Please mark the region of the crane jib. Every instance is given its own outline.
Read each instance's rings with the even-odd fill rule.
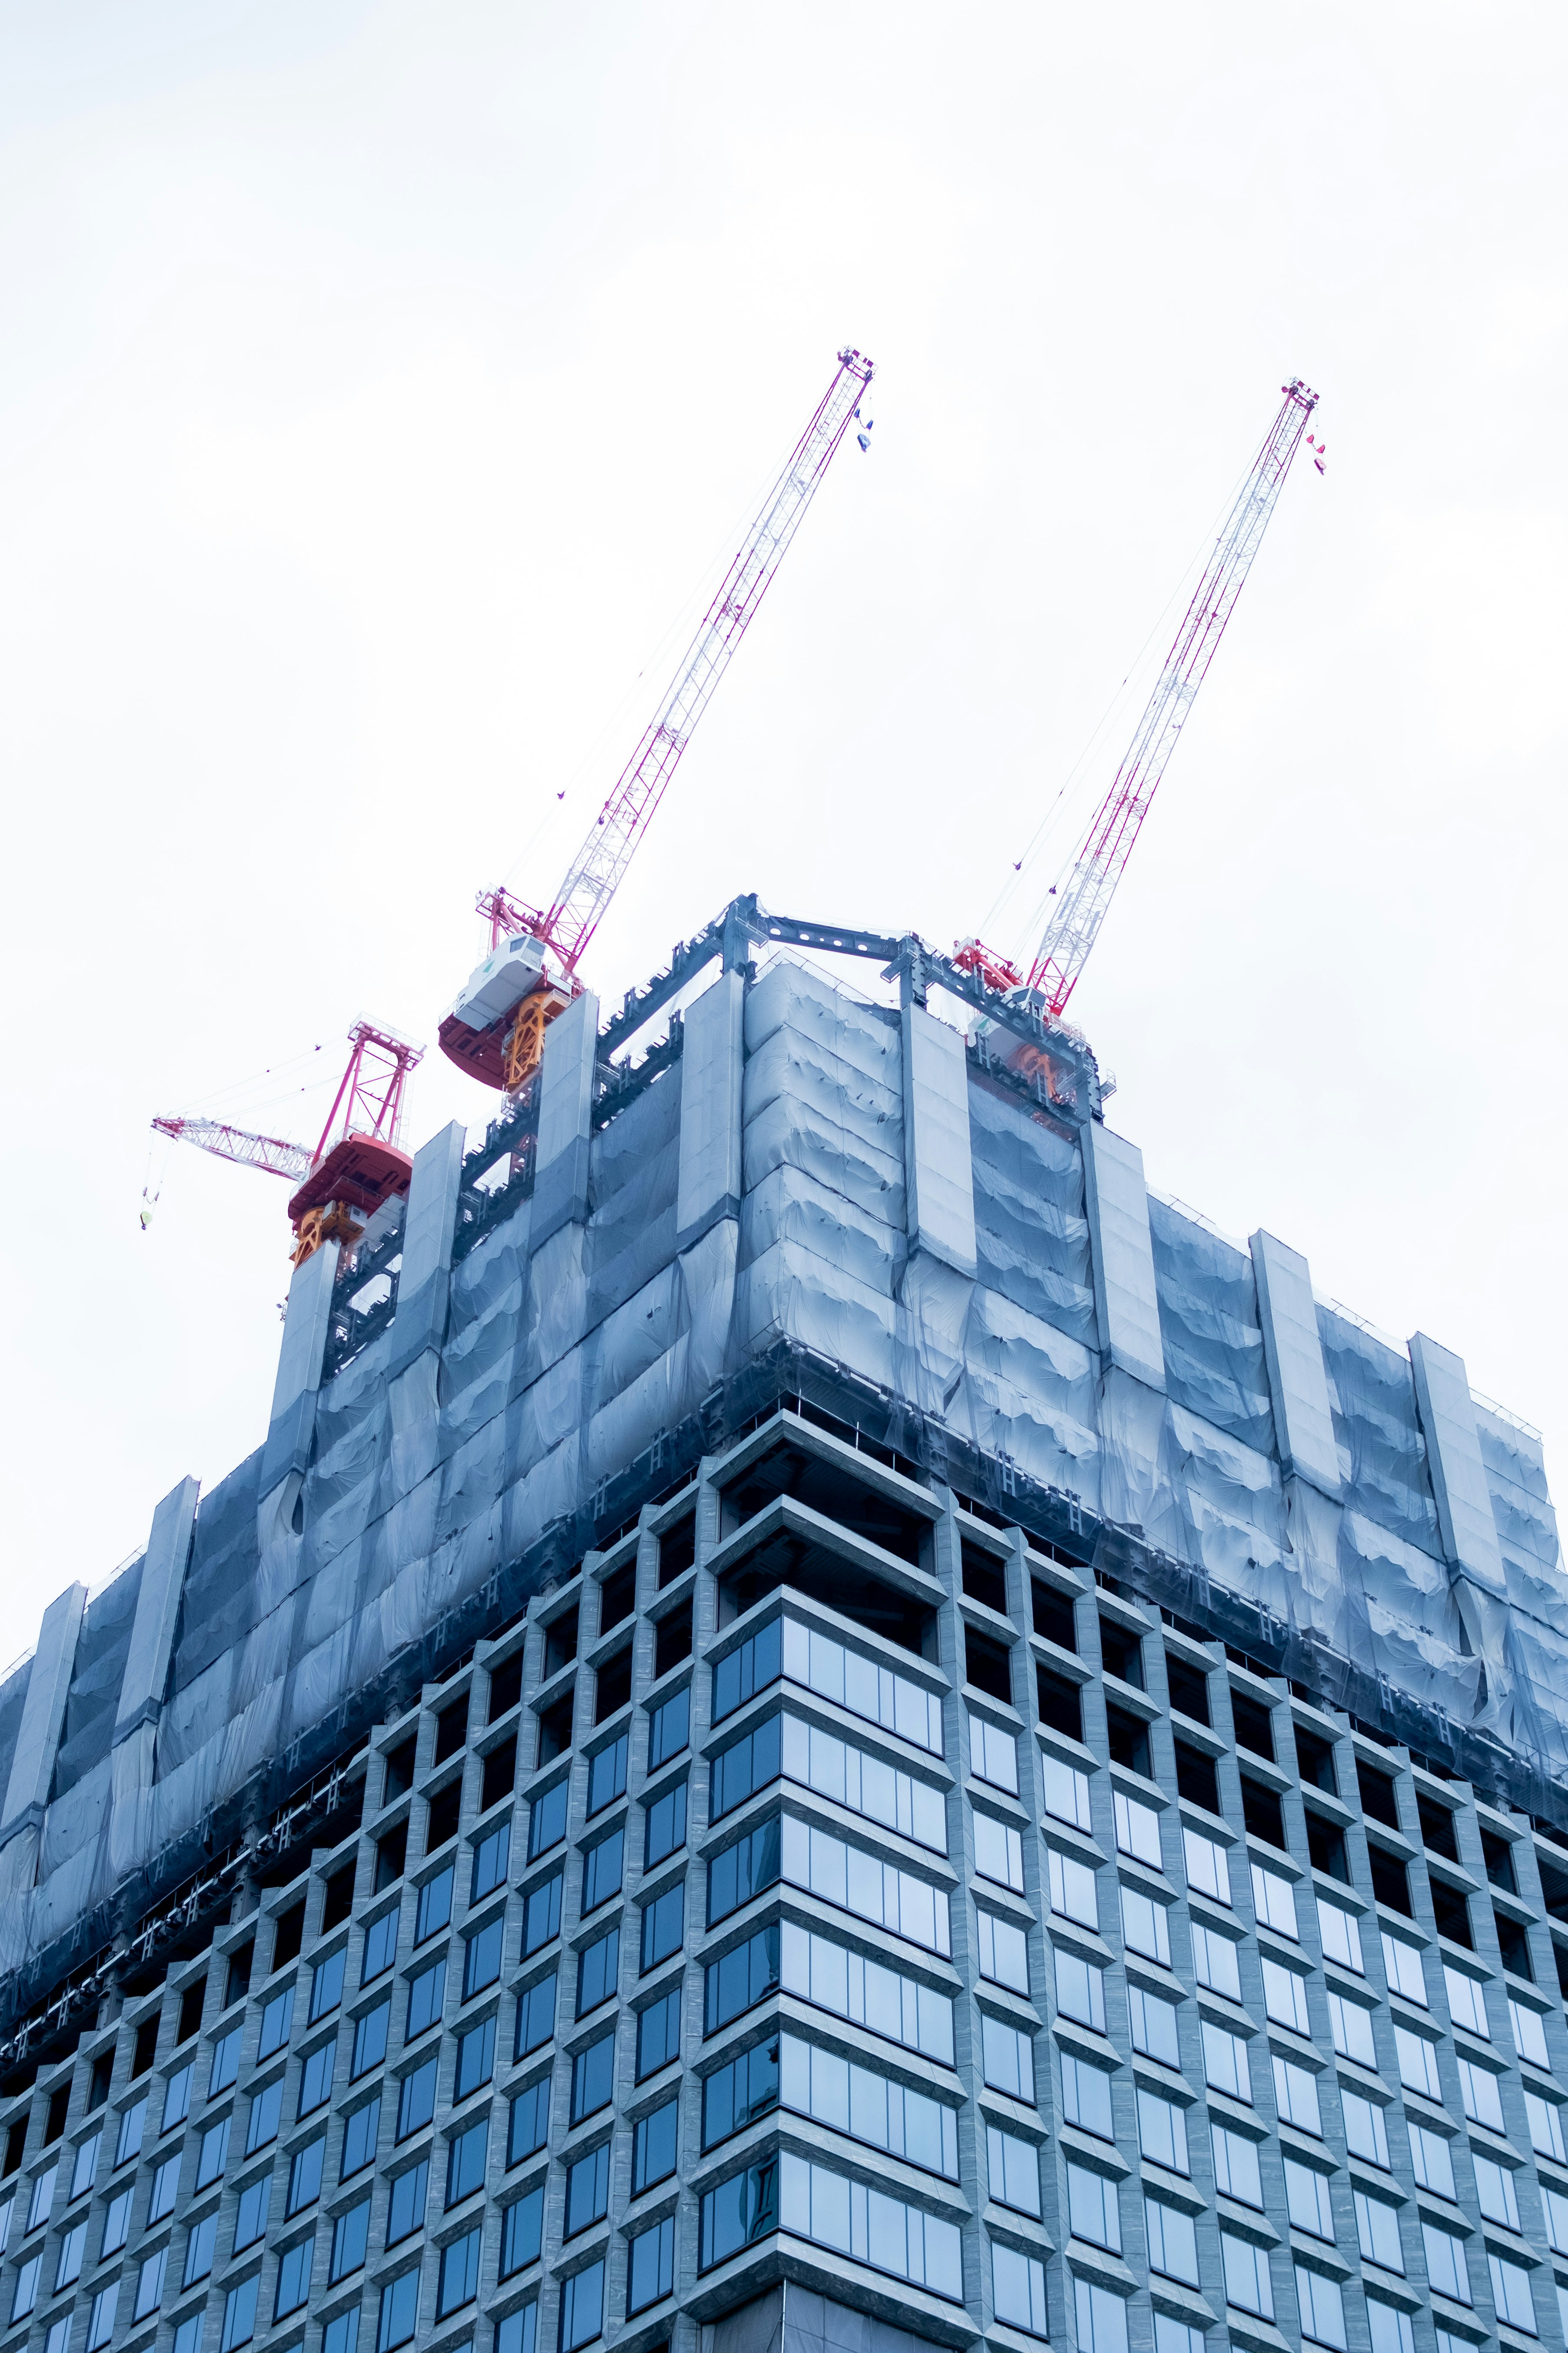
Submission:
[[[1111,787],[1094,816],[1040,944],[1026,986],[1043,994],[1050,1016],[1060,1017],[1085,964],[1180,733],[1236,605],[1318,397],[1298,378],[1283,388],[1285,399],[1222,530]]]

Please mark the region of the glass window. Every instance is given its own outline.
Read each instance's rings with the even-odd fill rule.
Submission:
[[[650,1715],[648,1769],[651,1773],[687,1746],[689,1739],[689,1688],[686,1687],[676,1693]]]
[[[509,2168],[529,2158],[545,2146],[548,2139],[552,2079],[547,2075],[512,2098],[510,2104],[507,2161]]]
[[[1331,2029],[1334,2050],[1338,2055],[1374,2071],[1377,2063],[1371,2011],[1361,2004],[1348,2000],[1331,1989],[1328,1997]]]
[[[340,2179],[346,2179],[374,2159],[378,2143],[381,2105],[379,2096],[351,2114],[345,2121]]]
[[[287,2042],[291,2028],[295,1988],[291,1983],[267,2003],[263,2010],[258,2041],[258,2060],[264,2060]]]
[[[226,2299],[220,2342],[220,2353],[235,2353],[235,2349],[251,2341],[254,2335],[256,2311],[259,2281],[258,2274],[230,2289]]]
[[[1356,2188],[1353,2194],[1360,2252],[1363,2260],[1376,2263],[1384,2268],[1402,2274],[1405,2268],[1397,2209],[1386,2201]]]
[[[1504,2129],[1498,2076],[1460,2055],[1458,2067],[1464,2115],[1470,2120],[1500,2133]],[[1436,2045],[1396,2026],[1394,2032],[1402,2084],[1436,2100],[1442,2098]]]
[[[1251,1880],[1255,1914],[1259,1924],[1293,1941],[1299,1937],[1293,1885],[1285,1876],[1254,1862],[1251,1866]]]
[[[1121,2296],[1083,2278],[1075,2280],[1075,2311],[1079,2353],[1128,2353],[1128,2337],[1125,2306]]]
[[[971,1768],[974,1777],[1015,1796],[1018,1796],[1018,1776],[1016,1736],[970,1711],[969,1719]]]
[[[477,1903],[505,1881],[510,1864],[510,1817],[494,1827],[475,1844],[469,1902]]]
[[[1298,2263],[1295,2267],[1295,2280],[1302,2338],[1342,2352],[1347,2344],[1342,2291],[1338,2283]]]
[[[1042,1756],[1045,1810],[1048,1816],[1068,1822],[1088,1833],[1091,1829],[1089,1785],[1087,1774],[1047,1752]]]
[[[504,1915],[499,1915],[465,1939],[465,1951],[462,1998],[465,2002],[496,1981],[500,1975],[505,1921]]]
[[[1222,1844],[1190,1828],[1184,1828],[1183,1838],[1185,1872],[1189,1888],[1199,1891],[1227,1908],[1232,1903],[1226,1849]]]
[[[1119,2201],[1116,2183],[1100,2173],[1069,2161],[1067,2170],[1070,2230],[1075,2237],[1119,2254],[1121,2250]]]
[[[64,2233],[58,2246],[54,2288],[55,2294],[79,2278],[84,2260],[87,2232],[87,2223],[84,2219]]]
[[[178,2323],[174,2332],[172,2353],[199,2353],[205,2310],[199,2309]]]
[[[144,2096],[122,2112],[117,2141],[115,2162],[116,2168],[139,2155],[142,2147],[148,2097]]]
[[[750,1799],[754,1793],[778,1778],[782,1768],[781,1718],[775,1714],[713,1757],[710,1772],[710,1819],[717,1820]]]
[[[607,2209],[610,2151],[608,2144],[603,2144],[567,2167],[564,2230],[563,2235],[569,2239],[604,2218]]]
[[[401,2082],[395,2139],[400,2142],[429,2122],[433,2116],[437,2084],[438,2059],[433,2057]]]
[[[1113,1817],[1117,1850],[1159,1871],[1163,1868],[1159,1817],[1157,1810],[1116,1790],[1113,1796]]]
[[[395,1910],[383,1915],[366,1928],[362,1965],[361,1985],[367,1985],[391,1967],[395,1957],[400,1914]]]
[[[186,2119],[189,2111],[193,2063],[188,2063],[167,2080],[160,2132],[166,2133]]]
[[[521,1957],[525,1959],[556,1936],[560,1930],[563,1874],[558,1867],[550,1876],[531,1888],[525,1898]]]
[[[644,1974],[681,1948],[684,1939],[684,1881],[680,1881],[641,1909],[641,1969]],[[752,1841],[742,1841],[742,1845],[751,1844]]]
[[[445,2001],[447,1963],[445,1955],[409,1980],[405,2041],[411,2041],[441,2021]]]
[[[360,2017],[355,2023],[351,2068],[351,2080],[356,2079],[382,2062],[385,2055],[389,2031],[391,2002],[388,1997]]]
[[[1415,2339],[1410,2316],[1368,2293],[1365,2302],[1372,2353],[1415,2353]],[[1439,2340],[1446,2334],[1438,2331]]]
[[[308,2298],[314,2248],[313,2235],[289,2248],[280,2257],[277,2275],[273,2318],[277,2321],[300,2307]]]
[[[214,2097],[236,2081],[243,2029],[237,2025],[215,2044],[209,2071],[208,2097]],[[96,2148],[96,2137],[92,2146]]]
[[[1131,2031],[1133,2049],[1171,2067],[1180,2068],[1176,2006],[1130,1982],[1128,1991]]]
[[[853,1714],[936,1756],[943,1754],[941,1698],[913,1680],[879,1665],[826,1635],[790,1618],[784,1623],[784,1672],[789,1679],[829,1699]]]
[[[395,2348],[413,2339],[417,2323],[419,2272],[414,2269],[383,2287],[380,2302],[376,2344],[377,2353],[395,2353]]]
[[[314,2023],[337,2006],[342,1997],[346,1962],[346,1947],[341,1948],[317,1964],[312,1973],[311,1990],[309,2010],[309,2023]]]
[[[679,2055],[680,2027],[680,1993],[679,1986],[637,2013],[637,2077],[639,2082]]]
[[[279,2126],[283,2082],[279,2077],[256,2094],[252,2101],[247,2134],[247,2155],[252,2154],[276,2137]]]
[[[1364,1975],[1359,1925],[1355,1917],[1337,1905],[1317,1897],[1316,1907],[1320,1937],[1324,1957],[1357,1975]]]
[[[687,1782],[682,1778],[646,1810],[645,1838],[645,1869],[651,1869],[685,1844],[687,1833]]]
[[[1333,2244],[1335,2238],[1329,2180],[1324,2174],[1287,2155],[1284,2161],[1288,2210],[1291,2224],[1309,2234]]]
[[[499,2276],[503,2280],[539,2258],[542,2242],[543,2191],[542,2184],[504,2209]]]
[[[290,2161],[285,2209],[286,2218],[290,2217],[314,2200],[320,2192],[323,2174],[326,2137],[322,2134],[296,2151]]]
[[[1413,2174],[1418,2185],[1451,2200],[1456,2194],[1451,2156],[1447,2142],[1442,2136],[1413,2122],[1407,2122],[1407,2128]]]
[[[623,1883],[625,1829],[617,1829],[605,1838],[584,1851],[583,1866],[582,1913],[585,1915],[619,1893]]]
[[[215,2211],[194,2225],[188,2234],[182,2284],[187,2288],[210,2273],[213,2265],[218,2214]]]
[[[1453,2022],[1484,2040],[1490,2040],[1483,1986],[1474,1978],[1445,1963],[1443,1968],[1446,1995]]]
[[[1151,2271],[1196,2287],[1199,2278],[1194,2225],[1192,2216],[1147,2195],[1144,2200],[1145,2229]]]
[[[1380,1932],[1385,1977],[1390,1989],[1422,2008],[1428,2007],[1422,1956],[1418,1949],[1385,1931]]]
[[[1247,2041],[1205,2020],[1201,2026],[1205,2084],[1249,2105],[1252,2100]]]
[[[31,2313],[37,2301],[37,2284],[42,2260],[41,2253],[36,2253],[19,2265],[15,2278],[11,2308],[11,2319],[13,2323]]]
[[[1220,2241],[1227,2303],[1268,2320],[1274,2316],[1268,2257],[1267,2252],[1222,2230]]]
[[[1113,2139],[1110,2083],[1108,2074],[1063,2051],[1060,2060],[1065,2119],[1097,2137],[1109,2141]]]
[[[1064,1948],[1057,1947],[1054,1954],[1058,2012],[1074,2019],[1102,2033],[1106,2031],[1106,2021],[1103,1970]]]
[[[231,2119],[227,2116],[205,2129],[201,2136],[195,2187],[198,2191],[205,2188],[222,2173],[226,2159]]]
[[[767,1948],[773,1970],[789,1991],[831,2014],[855,2021],[870,2031],[951,2067],[953,2063],[952,2014],[951,1999],[880,1963],[847,1950],[836,1940],[785,1921],[780,1929],[761,1932],[773,1941]],[[724,2019],[710,2014],[704,2031],[711,2032]],[[773,1980],[765,1978],[750,1998],[756,2000]]]
[[[1191,1928],[1196,1981],[1239,2003],[1240,1990],[1237,1947],[1233,1940],[1194,1918]]]
[[[1478,2200],[1482,2215],[1518,2232],[1521,2225],[1512,2170],[1476,2152],[1471,2152]]]
[[[977,1907],[978,1959],[981,1975],[995,1983],[1007,1986],[1027,1997],[1030,1988],[1026,1935],[1022,1927]]]
[[[308,2054],[302,2065],[297,2118],[302,2119],[325,2102],[330,2095],[335,2071],[336,2038]]]
[[[1465,2248],[1459,2237],[1423,2219],[1422,2231],[1427,2275],[1432,2288],[1468,2306],[1473,2303]]]
[[[264,2236],[268,2224],[273,2175],[268,2171],[248,2185],[241,2193],[237,2203],[235,2233],[231,2253],[237,2254]]]
[[[1257,2144],[1247,2137],[1215,2123],[1212,2126],[1216,2188],[1237,2201],[1261,2211],[1263,2200]]]
[[[1031,2105],[1035,2102],[1032,2037],[1011,2025],[983,2013],[982,2031],[984,2080],[987,2085]]]
[[[489,2122],[488,2115],[448,2143],[446,2206],[448,2210],[484,2187],[488,2151]]]
[[[575,2353],[575,2349],[597,2337],[602,2331],[604,2298],[604,2262],[600,2260],[563,2282],[561,2294],[561,2353]]]
[[[838,2249],[858,2262],[906,2279],[947,2300],[962,2302],[963,2280],[958,2227],[803,2158],[785,2153],[775,2168],[770,2162],[733,2179],[750,2185],[737,2193],[731,2183],[719,2185],[703,2199],[700,2211],[700,2268],[705,2268],[765,2229],[781,2225],[786,2232]],[[776,2217],[768,2211],[776,2195]]]
[[[1348,2150],[1384,2170],[1391,2169],[1384,2113],[1380,2106],[1342,2087],[1342,2105]]]
[[[780,1677],[783,1672],[782,1624],[776,1618],[716,1663],[712,1670],[712,1722],[718,1724]]]
[[[448,1862],[444,1869],[421,1886],[417,1897],[415,1943],[418,1945],[447,1926],[450,1921],[456,1866]]]
[[[638,2195],[674,2174],[678,2159],[679,2099],[672,2097],[637,2122],[634,2132],[632,2180],[633,2195]]]
[[[995,2202],[1038,2218],[1042,2212],[1038,2150],[1035,2145],[992,2124],[986,2124],[987,2182],[990,2198]]]
[[[1040,2258],[991,2241],[994,2308],[999,2320],[1043,2338],[1048,2335],[1044,2266]]]
[[[1551,2063],[1546,2042],[1542,2014],[1510,1997],[1508,2007],[1515,2048],[1520,2058],[1547,2073],[1551,2073]]]
[[[157,2166],[153,2174],[147,2221],[150,2226],[173,2211],[177,2192],[179,2174],[182,2159],[179,2152]]]
[[[627,2310],[629,2317],[673,2293],[674,2217],[668,2216],[629,2241]]]
[[[79,2145],[76,2150],[72,2168],[69,2193],[70,2202],[91,2189],[95,2181],[101,2138],[100,2131],[96,2132]],[[0,2221],[0,2252],[5,2247],[4,2228],[8,2224],[11,2201],[8,2201]]]
[[[1529,2273],[1526,2268],[1489,2251],[1488,2258],[1494,2305],[1499,2319],[1532,2337],[1538,2332]]]
[[[133,2322],[139,2322],[161,2306],[169,2248],[165,2245],[142,2262],[139,2269],[136,2296],[132,2316]]]
[[[128,2237],[134,2188],[129,2186],[115,2194],[109,2202],[105,2215],[100,2253],[100,2260],[122,2247]]]
[[[429,2160],[423,2159],[393,2179],[389,2195],[386,2243],[389,2247],[401,2242],[424,2225],[427,2202]]]
[[[371,2200],[368,2197],[360,2200],[337,2218],[333,2224],[329,2267],[329,2284],[333,2284],[363,2266],[367,2254]]]
[[[1557,2104],[1526,2089],[1524,2102],[1532,2147],[1537,2154],[1548,2156],[1560,2164],[1564,2162],[1564,2146],[1561,2109]],[[1497,2100],[1496,2078],[1489,2078],[1493,2102]],[[1487,2123],[1489,2117],[1478,2113],[1476,2120]],[[1461,2081],[1466,2072],[1466,2063],[1460,2062]],[[1500,2121],[1493,2129],[1501,2130]],[[1479,2075],[1481,2071],[1473,2069],[1472,2073]],[[1478,2092],[1478,2108],[1480,2096]]]
[[[1098,1929],[1099,1918],[1094,1871],[1089,1866],[1052,1848],[1047,1852],[1049,1908],[1056,1915]]]
[[[975,1873],[1022,1894],[1023,1887],[1022,1840],[1017,1829],[976,1810],[973,1814],[973,1854]]]
[[[468,2098],[474,2090],[491,2080],[494,2064],[496,2021],[493,2014],[458,2036],[453,2096],[458,2104]]]
[[[1123,1938],[1128,1948],[1168,1968],[1170,1964],[1169,1924],[1165,1907],[1137,1889],[1123,1885],[1119,1889]]]
[[[614,2060],[616,2039],[614,2029],[577,2052],[573,2063],[570,2120],[574,2126],[609,2103],[614,2091]]]
[[[1271,2021],[1283,2025],[1302,2035],[1310,2034],[1306,1979],[1299,1973],[1265,1956],[1261,1962],[1266,2013]],[[1331,1993],[1331,2005],[1341,1998]]]
[[[630,1735],[624,1731],[615,1742],[595,1753],[590,1760],[587,1812],[590,1819],[626,1792]]]
[[[1191,2173],[1184,2112],[1179,2105],[1142,2088],[1136,2092],[1141,2155],[1152,2161],[1184,2177]],[[1108,2078],[1099,2078],[1105,2085],[1103,2138],[1111,2139]],[[1066,2079],[1066,2063],[1064,2059],[1064,2085]],[[1082,2121],[1070,2116],[1068,2121]]]
[[[1316,2076],[1310,2071],[1278,2056],[1272,2061],[1277,2109],[1281,2119],[1315,2138],[1322,2136]]]
[[[946,1806],[942,1793],[931,1785],[788,1712],[755,1731],[752,1788],[762,1788],[781,1768],[773,1759],[774,1740],[782,1736],[782,1769],[786,1778],[941,1854],[947,1852]],[[729,1796],[730,1776],[725,1777],[726,1803],[735,1802]]]
[[[356,2353],[359,2327],[360,2307],[356,2306],[328,2323],[322,2334],[321,2353]],[[174,2353],[184,2353],[177,2337]],[[188,2353],[198,2353],[194,2343]]]
[[[557,1985],[556,1972],[552,1971],[519,1995],[514,2045],[514,2061],[523,2058],[550,2040],[554,2032]]]
[[[477,2228],[442,2249],[437,2284],[437,2317],[440,2320],[477,2296],[483,2230]]]
[[[923,2169],[957,2179],[956,2110],[926,2094],[890,2081],[875,2071],[785,2031],[779,2039],[780,2095],[783,2105],[870,2146],[884,2149]],[[1032,2044],[1024,2035],[1022,2051],[992,2052],[993,2063],[1008,2078],[999,2086],[1032,2102],[1034,2095]],[[989,2040],[994,2021],[983,2021]]]
[[[779,2094],[779,2042],[775,2041],[760,2043],[741,2053],[704,2080],[702,2098],[702,2146],[704,2150],[716,2146],[776,2106]]]
[[[786,1879],[839,1908],[883,1926],[910,1943],[946,1956],[951,1952],[951,1918],[947,1892],[793,1816],[771,1827],[782,1832],[783,1871]],[[727,1858],[721,1854],[710,1868],[710,1893]],[[752,1843],[763,1834],[752,1832]]]

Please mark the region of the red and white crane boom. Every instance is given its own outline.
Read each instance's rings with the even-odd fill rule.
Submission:
[[[491,921],[492,950],[440,1026],[442,1051],[470,1074],[511,1091],[522,1083],[537,1062],[545,1024],[576,992],[573,978],[704,711],[768,588],[874,374],[873,363],[851,348],[839,352],[837,370],[726,573],[660,705],[601,809],[548,910],[534,910],[501,890],[482,893],[477,904]],[[560,967],[558,982],[547,972],[546,955]]]
[[[1319,396],[1298,378],[1282,386],[1284,400],[1219,535],[1121,766],[1076,855],[1069,878],[1062,887],[1024,987],[1037,993],[1047,1017],[1059,1018],[1081,974],[1184,723],[1241,591]],[[960,944],[956,960],[999,987],[1017,983],[1018,974],[1002,958],[973,940]]]

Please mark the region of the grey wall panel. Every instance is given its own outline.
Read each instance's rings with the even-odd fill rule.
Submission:
[[[536,1248],[563,1223],[579,1221],[586,1214],[593,1091],[597,1049],[598,1000],[591,992],[584,992],[545,1031],[540,1081],[540,1105],[533,1199],[533,1236]]]
[[[1307,1259],[1261,1229],[1251,1237],[1251,1250],[1269,1384],[1273,1397],[1275,1430],[1281,1465],[1337,1500],[1341,1492],[1341,1474],[1321,1337]]]
[[[686,1009],[680,1078],[681,1097],[677,1229],[681,1248],[688,1247],[717,1215],[738,1216],[742,1186],[742,1085],[745,980],[739,972],[727,972]]]
[[[1084,1128],[1086,1185],[1100,1347],[1107,1363],[1123,1369],[1158,1391],[1166,1382],[1142,1158],[1138,1147],[1093,1122]]]
[[[169,1684],[182,1597],[196,1514],[199,1482],[188,1476],[162,1501],[155,1511],[143,1567],[114,1725],[114,1742],[116,1746],[143,1722],[156,1721]]]
[[[40,1828],[50,1791],[87,1592],[86,1587],[74,1583],[50,1603],[44,1615],[11,1763],[0,1827],[0,1846],[5,1845],[22,1830]]]
[[[975,1216],[964,1039],[958,1032],[918,1006],[909,1006],[902,1013],[903,1134],[907,1230],[910,1251],[923,1251],[965,1277],[976,1274]]]
[[[1462,1359],[1419,1333],[1409,1345],[1440,1530],[1447,1556],[1491,1591],[1504,1596],[1506,1583],[1472,1400]]]

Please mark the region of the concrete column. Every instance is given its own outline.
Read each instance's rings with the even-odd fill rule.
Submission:
[[[326,1243],[294,1271],[289,1286],[282,1345],[259,1486],[263,1503],[291,1472],[302,1476],[307,1467],[330,1319],[331,1294],[340,1259],[336,1241]]]
[[[389,1371],[395,1375],[429,1349],[438,1353],[446,1337],[451,1263],[466,1131],[460,1123],[453,1123],[427,1141],[415,1155],[405,1213]]]
[[[561,1227],[586,1219],[592,1107],[598,1031],[598,999],[585,991],[545,1031],[540,1084],[541,1097],[530,1244],[534,1250]]]
[[[680,1126],[677,1215],[677,1248],[689,1249],[718,1219],[739,1217],[742,1188],[742,1096],[743,1060],[744,981],[741,973],[729,970],[687,1008],[681,1066]]]
[[[1307,1480],[1332,1501],[1341,1499],[1341,1477],[1324,1360],[1307,1260],[1261,1229],[1249,1239],[1280,1462],[1283,1472]]]
[[[977,1264],[966,1060],[963,1037],[919,1006],[910,1004],[900,1013],[907,1231],[910,1253],[925,1252],[966,1278],[975,1278]]]
[[[32,1831],[35,1844],[48,1799],[61,1734],[79,1634],[87,1598],[87,1588],[78,1582],[54,1599],[44,1614],[16,1742],[0,1825],[0,1849],[8,1845],[22,1831]]]
[[[188,1476],[159,1504],[154,1512],[122,1679],[112,1744],[116,1748],[142,1725],[157,1723],[168,1679],[199,1493],[199,1481]]]
[[[1153,1390],[1165,1390],[1163,1348],[1142,1155],[1137,1147],[1094,1121],[1082,1128],[1087,1205],[1100,1349],[1104,1367],[1122,1369]]]

